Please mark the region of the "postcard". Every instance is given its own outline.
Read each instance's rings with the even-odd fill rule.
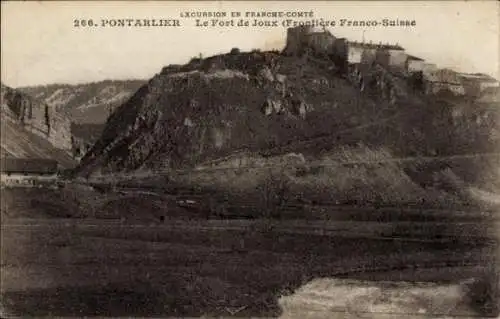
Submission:
[[[1,3],[1,317],[113,317],[394,318],[494,318],[500,316],[500,218],[500,125],[499,3],[494,1],[274,1],[10,1]]]

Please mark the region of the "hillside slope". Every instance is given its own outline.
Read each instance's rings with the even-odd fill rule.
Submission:
[[[339,126],[354,125],[366,119],[359,115],[353,116],[357,110],[376,107],[374,102],[357,95],[355,89],[344,80],[333,76],[334,71],[304,60],[291,57],[284,57],[276,53],[252,53],[217,56],[203,60],[194,60],[182,67],[166,67],[111,116],[101,138],[83,160],[81,167],[91,171],[93,167],[107,167],[112,170],[135,169],[144,166],[153,168],[192,165],[207,158],[220,156],[239,149],[260,150],[296,140],[306,139],[317,134],[334,132]],[[379,111],[381,117],[391,114],[395,110]]]
[[[19,88],[19,90],[36,98],[55,108],[60,111],[67,113],[72,122],[79,123],[104,124],[111,111],[126,101],[145,81],[137,80],[117,80],[115,81],[109,80],[91,83],[74,85],[58,84]]]
[[[85,154],[99,138],[106,124],[79,123],[72,123],[71,125],[73,152],[75,158],[81,159]]]
[[[50,158],[55,159],[62,165],[66,167],[73,167],[75,162],[70,154],[72,146],[71,143],[70,122],[67,117],[48,106],[18,91],[2,85],[1,100],[1,108],[2,112],[1,117],[2,122],[1,141],[1,147],[2,157],[28,158]]]
[[[377,66],[359,69],[364,87],[349,73],[342,76],[331,62],[316,56],[284,56],[274,52],[252,52],[216,56],[202,60],[194,59],[187,65],[166,67],[112,114],[100,138],[82,160],[75,173],[81,176],[95,176],[118,173],[122,176],[158,176],[158,171],[167,172],[169,183],[183,187],[201,189],[223,195],[222,200],[240,204],[236,210],[262,203],[251,215],[268,211],[266,203],[270,203],[273,213],[283,203],[318,202],[355,205],[413,205],[429,207],[457,207],[496,204],[487,198],[497,198],[500,191],[499,119],[500,109],[494,105],[479,105],[459,99],[444,92],[430,96],[418,91],[407,78]],[[383,87],[392,89],[385,92],[380,89],[380,77],[385,80]]]
[[[227,155],[239,150],[259,151],[264,154],[277,154],[298,151],[313,155],[344,145],[355,145],[360,142],[370,146],[386,146],[397,156],[440,156],[492,150],[499,138],[491,132],[498,117],[498,110],[484,110],[481,116],[469,113],[472,106],[464,105],[462,113],[457,113],[455,106],[443,99],[414,94],[405,80],[394,76],[390,80],[397,96],[395,102],[369,87],[362,92],[348,79],[338,76],[334,67],[327,61],[310,57],[286,57],[274,52],[254,52],[216,56],[202,60],[194,59],[187,65],[166,67],[145,85],[110,117],[102,136],[83,160],[79,172],[135,170],[141,168],[160,168],[191,167],[208,159]],[[386,71],[379,69],[366,71],[365,77],[375,77],[373,73]],[[474,125],[479,116],[483,122]]]

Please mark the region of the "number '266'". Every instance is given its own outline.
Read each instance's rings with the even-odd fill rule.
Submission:
[[[72,21],[74,22],[73,23],[74,27],[88,27],[97,26],[97,24],[91,19],[85,20],[87,19],[76,19]]]

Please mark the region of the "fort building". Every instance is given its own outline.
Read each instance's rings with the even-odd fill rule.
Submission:
[[[418,57],[412,55],[408,55],[407,58],[406,65],[406,69],[410,72],[421,72],[424,70],[425,60]]]
[[[465,95],[465,89],[463,84],[460,78],[458,73],[450,69],[438,69],[434,71],[429,72],[425,74],[426,88],[427,93],[432,94],[438,93],[439,91],[446,90],[451,92],[456,95]]]
[[[316,54],[324,54],[329,56],[335,63],[340,65],[344,62],[349,64],[366,63],[371,63],[376,62],[385,66],[394,66],[406,69],[407,55],[404,48],[398,45],[366,42],[349,41],[344,38],[338,38],[331,34],[328,30],[315,28],[311,26],[299,26],[287,29],[287,39],[285,48],[282,53],[289,55],[300,55],[308,51],[311,51]]]
[[[466,93],[471,96],[477,97],[481,96],[484,91],[491,88],[492,89],[499,88],[500,84],[498,80],[486,74],[480,73],[460,73],[458,74],[466,90]]]

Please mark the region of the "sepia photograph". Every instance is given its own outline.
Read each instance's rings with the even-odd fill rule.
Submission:
[[[47,317],[70,318],[280,318],[284,319],[431,318],[500,318],[500,1],[377,1],[1,1],[1,146],[0,317],[5,318]]]

